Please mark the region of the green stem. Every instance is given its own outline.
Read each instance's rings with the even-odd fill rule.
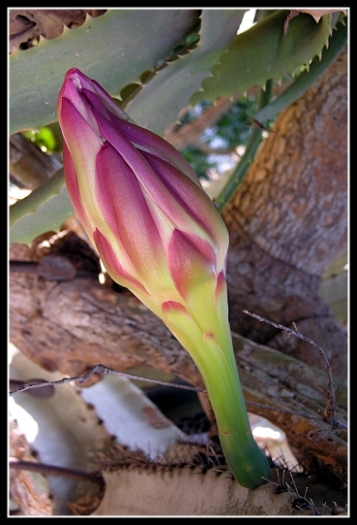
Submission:
[[[253,161],[257,150],[262,138],[262,130],[259,128],[254,128],[247,145],[245,152],[240,161],[236,169],[232,173],[228,181],[215,201],[215,204],[219,211],[221,212],[234,195],[238,187],[242,181],[248,168]],[[270,101],[272,94],[272,90],[273,80],[267,81],[265,90],[261,89],[259,103],[259,109],[263,108]]]
[[[201,374],[215,417],[218,428],[221,446],[229,468],[239,484],[250,489],[257,487],[270,478],[270,469],[268,461],[265,455],[259,448],[253,437],[251,430],[243,393],[237,369],[227,311],[226,290],[222,289],[221,294],[212,306],[203,315],[202,302],[192,315],[187,310],[171,308],[165,310],[165,314],[162,318],[166,325],[191,356]],[[190,302],[192,310],[192,295]]]
[[[210,402],[214,411],[218,428],[220,441],[228,466],[238,483],[246,488],[253,489],[267,481],[270,477],[270,468],[267,458],[254,440],[251,430],[243,393],[238,373],[232,346],[223,352],[220,348],[216,346],[210,349],[208,357],[207,353],[204,359],[199,359],[197,355],[195,361],[203,378]]]

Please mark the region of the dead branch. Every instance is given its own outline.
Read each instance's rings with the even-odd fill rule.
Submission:
[[[278,323],[275,323],[256,314],[250,312],[244,309],[243,312],[263,322],[265,322],[273,326],[282,330],[288,334],[292,334],[297,337],[307,342],[313,346],[319,351],[323,361],[325,367],[328,380],[328,384],[327,399],[328,397],[327,405],[324,411],[324,418],[329,424],[334,425],[336,424],[335,417],[335,392],[333,386],[332,373],[330,365],[325,353],[323,349],[312,340],[299,332],[297,328],[295,323],[293,323],[293,329],[288,328]]]

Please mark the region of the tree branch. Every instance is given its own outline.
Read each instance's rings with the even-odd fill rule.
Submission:
[[[335,419],[335,410],[336,406],[335,393],[333,385],[332,373],[330,365],[325,353],[323,349],[312,340],[309,338],[301,334],[298,330],[295,323],[293,323],[293,329],[288,328],[278,323],[275,323],[256,314],[250,312],[244,309],[243,312],[252,317],[260,321],[265,322],[277,328],[282,330],[288,334],[292,334],[297,337],[307,342],[313,346],[319,351],[321,356],[323,360],[326,371],[328,380],[328,387],[327,396],[328,400],[327,405],[324,411],[324,417],[325,421],[334,426],[339,423]]]

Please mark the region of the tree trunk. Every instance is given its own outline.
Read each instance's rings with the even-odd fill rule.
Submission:
[[[321,369],[321,357],[309,344],[295,337],[287,338],[285,334],[270,325],[259,322],[242,313],[243,308],[286,326],[295,322],[299,331],[324,349],[335,376],[346,382],[347,374],[347,331],[336,321],[332,312],[318,295],[321,275],[329,263],[347,249],[347,52],[336,60],[319,80],[298,100],[280,115],[269,138],[263,143],[254,162],[232,201],[224,210],[224,218],[229,230],[231,242],[228,263],[231,325],[233,330],[247,337],[285,352]]]

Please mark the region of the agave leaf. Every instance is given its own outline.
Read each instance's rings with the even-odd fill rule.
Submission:
[[[333,61],[342,51],[347,41],[347,26],[339,24],[330,38],[328,47],[323,49],[321,60],[317,57],[314,58],[309,69],[304,71],[276,98],[253,115],[253,118],[262,123],[277,116],[283,110],[298,99],[316,80],[330,65]]]
[[[44,125],[56,121],[56,100],[66,71],[73,67],[77,67],[90,77],[95,79],[113,96],[117,96],[123,87],[132,82],[139,81],[142,73],[155,67],[158,60],[165,58],[198,21],[198,10],[129,10],[113,9],[97,18],[88,17],[83,25],[74,30],[66,29],[60,37],[52,40],[41,39],[38,45],[25,51],[15,51],[11,56],[9,62],[10,84],[10,134],[25,129],[38,129]]]
[[[286,34],[284,36],[284,23],[289,12],[285,10],[279,10],[256,24],[248,30],[238,35],[221,58],[220,63],[212,67],[212,75],[206,78],[202,84],[202,89],[193,95],[189,103],[193,105],[205,99],[214,101],[220,96],[232,96],[238,92],[245,92],[248,87],[256,85],[262,87],[268,79],[279,80],[286,74],[293,74],[297,68],[308,64],[316,55],[320,56],[322,49],[327,43],[331,30],[331,15],[324,15],[318,24],[310,15],[300,14],[291,20]]]
[[[179,456],[175,464],[164,466],[156,465],[131,464],[129,468],[121,467],[103,472],[106,487],[103,499],[91,516],[192,516],[196,517],[205,516],[267,517],[272,516],[290,516],[303,517],[320,514],[331,515],[338,501],[341,506],[346,504],[347,498],[340,495],[337,490],[329,490],[322,484],[314,486],[305,479],[286,471],[287,480],[285,491],[275,490],[280,483],[265,484],[253,490],[248,490],[232,480],[230,475],[222,468],[179,464]],[[280,478],[286,476],[280,473]],[[308,499],[305,495],[308,489]]]
[[[188,104],[192,94],[200,88],[202,82],[210,73],[212,67],[218,60],[227,47],[234,38],[239,27],[246,9],[218,10],[212,10],[204,9],[202,13],[200,39],[197,46],[187,54],[180,57],[158,72],[141,90],[125,108],[129,115],[139,124],[150,129],[156,133],[162,134],[167,126],[176,119],[180,110]]]
[[[74,214],[73,208],[68,195],[63,174],[63,170],[59,170],[54,176],[37,188],[29,195],[23,199],[17,202],[10,207],[10,242],[14,242],[30,244],[35,237],[46,231],[57,231],[61,225],[66,219]]]
[[[103,380],[88,388],[82,389],[81,395],[84,400],[92,405],[103,422],[106,429],[110,434],[115,436],[120,443],[132,449],[140,449],[152,460],[165,453],[168,448],[178,441],[183,440],[185,434],[161,413],[154,403],[149,400],[141,389],[124,377],[105,376]]]
[[[110,449],[114,439],[131,450],[138,448],[152,460],[165,453],[168,448],[184,438],[184,434],[160,412],[156,405],[147,398],[141,389],[137,387],[124,377],[105,376],[103,380],[90,387],[84,388],[79,392],[72,384],[56,385],[54,395],[46,400],[27,395],[29,391],[15,394],[10,399],[12,412],[18,419],[21,428],[43,463],[87,471],[95,471],[94,456],[98,453],[104,454]],[[50,373],[32,362],[25,356],[12,347],[13,354],[10,369],[11,378],[26,382],[31,378],[40,378],[46,381],[62,380],[62,375],[58,373]],[[63,515],[68,514],[67,501],[79,496],[84,489],[83,484],[64,478],[50,476],[49,481],[57,513]]]
[[[310,14],[317,21],[315,22],[319,22],[320,19],[323,15],[337,12],[341,12],[345,14],[347,14],[347,10],[345,9],[301,9],[300,11],[304,13]]]
[[[26,471],[22,470],[15,470],[10,465],[9,488],[9,514],[19,516],[37,516],[35,515],[48,516],[53,515],[53,503],[50,497],[50,489],[48,479],[43,475],[37,472]],[[9,448],[9,457],[22,461],[30,461],[34,463],[38,463],[38,458],[34,457],[30,446],[25,436],[21,431],[12,409],[14,409],[10,399],[8,424],[9,434],[8,438]],[[11,464],[16,462],[11,458]]]
[[[31,396],[26,392],[15,394],[10,398],[9,408],[33,449],[38,453],[39,460],[43,463],[63,467],[69,467],[85,471],[93,470],[92,460],[90,454],[97,453],[110,445],[110,435],[103,426],[98,424],[98,416],[94,411],[89,409],[85,402],[78,395],[75,388],[71,384],[56,385],[54,395],[47,399],[43,399]],[[39,378],[49,382],[63,378],[58,372],[50,373],[32,362],[20,352],[16,351],[15,347],[11,347],[12,357],[9,369],[10,376],[12,380],[28,381],[32,378]],[[54,511],[62,515],[69,513],[66,503],[74,494],[79,495],[77,487],[78,483],[66,478],[54,476],[49,476],[49,484],[54,500]]]

